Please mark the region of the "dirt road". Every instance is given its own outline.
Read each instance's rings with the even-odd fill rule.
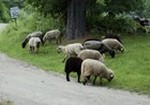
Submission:
[[[5,99],[12,101],[15,105],[150,105],[150,97],[149,97],[145,95],[139,95],[135,93],[132,93],[125,91],[118,90],[108,89],[106,87],[96,86],[82,86],[84,85],[78,83],[73,79],[71,79],[71,82],[66,82],[65,77],[64,75],[56,74],[58,73],[49,72],[49,73],[28,64],[24,62],[20,61],[10,58],[4,54],[0,53],[0,100]]]

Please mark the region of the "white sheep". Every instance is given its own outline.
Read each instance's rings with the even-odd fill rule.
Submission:
[[[91,59],[100,60],[98,61],[104,62],[104,59],[102,55],[99,51],[90,49],[87,49],[80,51],[78,55],[78,57],[82,59],[82,60],[89,59],[87,58]]]
[[[65,55],[66,53],[66,55],[63,61],[62,61],[63,63],[66,59],[67,58],[71,56],[72,55],[73,55],[77,56],[79,53],[83,48],[82,44],[80,43],[72,43],[74,44],[69,44],[65,46],[60,45],[60,46],[57,47],[57,51],[58,53],[63,52]]]
[[[29,48],[29,52],[34,53],[38,53],[41,41],[39,37],[31,37],[29,40],[29,44],[28,42]]]
[[[120,43],[117,39],[111,38],[107,38],[103,40],[102,39],[102,43],[106,44],[107,45],[111,48],[117,52],[119,51],[123,52],[125,49],[123,45],[123,44]]]
[[[83,84],[85,85],[90,78],[90,76],[93,76],[91,75],[95,76],[93,83],[94,84],[95,84],[96,78],[99,77],[100,79],[100,84],[102,84],[102,79],[104,78],[108,80],[109,81],[110,81],[114,78],[114,74],[112,70],[108,68],[107,68],[105,64],[96,60],[91,59],[87,59],[83,61],[81,67],[81,74],[83,78]]]
[[[28,43],[30,38],[33,37],[39,37],[42,43],[43,43],[43,39],[42,41],[44,35],[43,34],[41,31],[34,31],[36,32],[29,33],[25,38],[22,43],[22,48],[25,48],[26,44]]]
[[[57,29],[53,29],[55,30],[51,30],[47,32],[46,32],[43,38],[43,42],[45,43],[47,41],[51,42],[49,41],[54,40],[56,40],[56,44],[61,43],[61,32]]]

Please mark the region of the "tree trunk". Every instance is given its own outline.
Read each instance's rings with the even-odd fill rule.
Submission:
[[[81,37],[85,35],[86,35],[87,31],[86,30],[86,11],[85,9],[86,5],[86,1],[88,0],[68,0],[67,16],[67,22],[66,35],[67,39],[72,39]]]

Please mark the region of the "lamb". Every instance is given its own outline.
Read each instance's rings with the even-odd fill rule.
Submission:
[[[57,29],[53,29],[55,30],[51,30],[47,32],[46,33],[43,38],[43,42],[45,43],[47,41],[56,40],[56,44],[61,43],[61,32]]]
[[[43,45],[43,38],[44,34],[40,31],[36,31],[34,32],[33,32],[27,35],[23,41],[22,44],[22,48],[25,48],[26,44],[28,43],[30,38],[33,37],[39,37]]]
[[[38,53],[41,41],[39,37],[31,37],[29,40],[29,44],[28,42],[29,48],[29,52],[34,53]]]
[[[85,85],[90,78],[90,76],[93,76],[91,75],[95,76],[94,81],[93,79],[93,84],[94,86],[97,77],[101,78],[100,79],[100,83],[102,86],[102,79],[104,78],[108,80],[109,81],[110,81],[114,78],[114,74],[112,70],[108,68],[107,68],[105,64],[96,60],[91,59],[87,59],[83,61],[81,67],[81,74],[83,78],[83,84]]]
[[[77,56],[79,53],[83,48],[82,44],[80,43],[72,43],[74,44],[69,44],[65,46],[60,45],[60,46],[57,47],[57,51],[58,53],[63,52],[65,55],[66,53],[66,55],[63,61],[62,61],[63,63],[66,59],[67,58],[73,55]]]
[[[125,49],[123,45],[116,39],[111,38],[107,38],[107,39],[102,40],[102,44],[103,43],[107,45],[111,48],[117,52],[120,51],[120,52],[124,52],[124,48]]]
[[[72,72],[76,72],[78,76],[78,80],[76,81],[80,82],[81,68],[81,64],[83,60],[77,57],[69,57],[66,61],[65,66],[66,80],[69,81],[70,81],[69,74]]]
[[[99,41],[91,40],[92,41],[87,41],[83,43],[83,48],[86,49],[93,49],[98,51],[102,54],[107,53],[109,53],[112,58],[116,57],[115,56],[115,51],[112,49],[107,45]]]
[[[89,59],[87,58],[91,59],[100,60],[98,61],[104,62],[104,59],[100,52],[95,50],[90,49],[87,49],[80,51],[78,55],[78,57],[82,59],[82,60]]]

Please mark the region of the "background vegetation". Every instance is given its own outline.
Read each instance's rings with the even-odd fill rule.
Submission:
[[[107,4],[102,0],[95,1],[89,0],[90,5],[87,5],[87,11],[86,15],[87,23],[87,27],[89,31],[89,35],[88,37],[92,37],[99,38],[103,35],[105,35],[106,29],[110,29],[116,32],[116,33],[120,33],[124,43],[126,50],[124,54],[119,54],[113,59],[106,55],[105,61],[106,65],[114,70],[116,76],[114,80],[110,83],[105,82],[104,86],[115,88],[119,88],[137,92],[140,93],[145,93],[150,95],[150,83],[149,85],[150,78],[149,73],[150,75],[150,59],[149,54],[150,56],[149,48],[150,44],[149,42],[150,38],[149,33],[139,33],[134,29],[142,27],[134,21],[129,13],[133,10],[137,14],[144,17],[148,17],[149,13],[148,12],[149,8],[145,2],[141,6],[141,0],[136,0],[138,4],[135,3],[136,9],[132,7],[130,11],[124,10],[120,10],[116,7],[117,5],[115,3],[122,3],[116,1],[120,0],[112,0],[116,2],[110,5],[108,1],[110,0],[104,0],[108,2]],[[47,43],[43,46],[41,46],[39,54],[29,54],[28,48],[24,49],[21,48],[21,43],[22,41],[28,33],[38,30],[43,30],[49,28],[53,28],[51,29],[57,28],[62,30],[66,27],[65,18],[62,12],[63,8],[53,9],[55,7],[59,7],[59,1],[57,6],[51,5],[46,8],[46,14],[41,11],[40,6],[32,7],[35,5],[33,0],[32,5],[26,3],[21,7],[25,7],[20,11],[20,15],[17,21],[18,27],[15,26],[14,22],[11,21],[9,16],[7,15],[9,18],[1,19],[1,21],[5,21],[5,19],[10,22],[7,29],[3,31],[0,35],[0,51],[4,52],[10,56],[24,61],[48,71],[55,71],[60,73],[64,73],[64,64],[62,62],[64,55],[62,54],[57,54],[56,49],[57,45],[53,42],[49,44]],[[78,42],[82,42],[87,37],[72,40],[68,40],[64,37],[62,43],[64,45],[68,43]],[[110,7],[114,13],[108,12]],[[54,0],[47,0],[52,2],[56,5]],[[7,9],[3,8],[5,11],[10,10],[5,6]],[[74,74],[71,76],[76,77]],[[51,10],[53,12],[47,12]],[[97,80],[97,86],[99,83]],[[112,15],[107,15],[109,13]],[[111,14],[116,14],[114,15]]]

